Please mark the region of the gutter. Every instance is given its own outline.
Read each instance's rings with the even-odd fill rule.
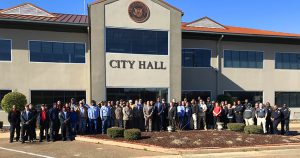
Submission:
[[[55,25],[70,26],[75,26],[84,27],[88,27],[88,24],[72,23],[68,23],[56,22],[38,21],[28,20],[10,19],[6,19],[0,18],[0,21],[11,22],[29,23],[38,24],[50,24]]]

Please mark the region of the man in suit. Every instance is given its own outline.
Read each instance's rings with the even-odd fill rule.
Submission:
[[[10,124],[10,141],[8,142],[12,143],[13,141],[15,130],[16,132],[16,142],[18,142],[20,137],[20,122],[21,122],[20,118],[21,114],[19,110],[16,109],[16,105],[13,105],[12,109],[9,113],[8,116],[8,120]]]
[[[33,141],[32,128],[33,124],[32,126],[34,120],[34,116],[32,112],[30,111],[29,106],[30,105],[25,105],[25,110],[22,112],[21,117],[21,126],[22,124],[21,131],[21,135],[22,143],[26,142],[25,141],[25,134],[26,132],[29,138],[30,143],[31,142]]]
[[[50,127],[50,138],[53,142],[57,140],[58,135],[58,131],[56,131],[60,129],[58,128],[60,125],[59,120],[59,116],[58,118],[59,112],[57,106],[56,102],[55,104],[54,102],[53,106],[54,107],[49,110]]]
[[[70,137],[70,111],[69,113],[66,109],[66,107],[63,107],[61,112],[59,113],[59,117],[61,128],[62,139],[63,141],[70,140],[71,140]]]
[[[244,121],[243,116],[244,110],[245,108],[243,104],[241,104],[241,101],[238,101],[237,104],[238,104],[235,109],[235,111],[234,109],[235,113],[236,123],[243,123]]]
[[[151,101],[147,101],[146,106],[143,107],[143,112],[145,120],[145,128],[146,132],[152,132],[152,121],[154,112],[154,108],[150,102]]]
[[[175,121],[177,112],[177,108],[174,106],[174,102],[171,102],[170,105],[168,112],[168,113],[169,126],[173,126],[171,127],[175,128]]]
[[[49,124],[50,118],[49,118],[50,116],[48,110],[47,110],[45,105],[43,105],[45,104],[41,105],[41,111],[39,113],[37,118],[39,127],[40,129],[40,137],[39,142],[42,142],[43,141],[44,133],[45,132],[46,141],[48,142],[50,141],[49,136]]]
[[[162,104],[160,100],[160,97],[157,97],[157,100],[154,106],[155,106],[155,108],[157,111],[155,118],[156,117],[155,121],[156,119],[156,129],[159,129],[157,130],[162,131],[163,129],[163,116],[164,110]]]
[[[33,123],[30,125],[32,125],[31,128],[33,139],[36,140],[36,128],[37,116],[37,114],[38,116],[37,111],[31,103],[29,104],[29,108],[32,113],[34,118],[33,119]]]
[[[134,121],[136,121],[137,127],[139,129],[142,131],[143,131],[145,127],[144,126],[144,118],[143,109],[142,100],[140,99],[135,101],[136,106],[134,107],[133,112],[135,117]]]

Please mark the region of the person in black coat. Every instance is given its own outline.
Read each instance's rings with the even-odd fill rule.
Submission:
[[[21,122],[20,118],[21,114],[19,110],[16,109],[16,105],[13,105],[12,109],[9,113],[8,116],[8,120],[10,124],[10,138],[9,142],[12,143],[13,141],[15,130],[16,132],[16,141],[18,142],[20,138],[20,122]]]
[[[26,105],[24,110],[21,115],[21,126],[22,124],[21,131],[21,135],[22,143],[26,142],[25,141],[25,134],[26,132],[29,138],[29,141],[32,142],[33,140],[32,128],[34,121],[34,117],[33,113],[29,110],[29,105]]]
[[[45,132],[46,141],[50,142],[49,135],[49,122],[50,120],[49,116],[50,116],[48,111],[47,110],[45,105],[43,104],[41,107],[41,111],[39,113],[37,118],[39,127],[40,129],[40,137],[39,141],[41,142],[43,141],[44,133]]]
[[[271,119],[273,124],[273,131],[274,129],[273,133],[278,135],[279,134],[280,134],[277,127],[279,126],[277,125],[281,122],[282,114],[280,110],[281,109],[278,109],[277,105],[274,105],[274,107],[273,111],[271,115]]]
[[[281,127],[281,134],[284,135],[289,135],[289,130],[290,114],[290,110],[287,106],[285,103],[281,109],[282,116]]]
[[[70,111],[69,113],[66,109],[66,107],[63,107],[61,112],[59,113],[59,117],[61,128],[62,139],[63,141],[70,140],[71,140],[70,137]]]
[[[31,128],[32,135],[34,140],[36,140],[36,125],[38,112],[37,111],[31,103],[30,102],[29,107],[30,111],[32,112],[33,116],[34,117],[31,125],[33,125],[29,128]]]
[[[49,111],[50,127],[50,138],[53,142],[57,140],[58,136],[58,131],[56,131],[60,128],[56,128],[60,126],[59,118],[58,115],[59,117],[59,112],[57,108],[57,104],[55,102],[53,105],[53,109],[52,107]]]
[[[177,112],[177,108],[175,107],[173,102],[171,102],[170,105],[168,112],[168,113],[169,126],[173,126],[171,127],[175,128],[175,121]]]

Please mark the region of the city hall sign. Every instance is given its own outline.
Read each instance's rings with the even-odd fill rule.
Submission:
[[[167,69],[165,63],[162,61],[142,61],[124,60],[110,60],[109,63],[110,67],[114,69],[141,69],[158,70],[165,70]]]
[[[131,19],[137,23],[143,23],[147,21],[149,19],[150,15],[150,11],[147,5],[142,2],[138,1],[135,1],[133,2],[129,5],[128,12]]]

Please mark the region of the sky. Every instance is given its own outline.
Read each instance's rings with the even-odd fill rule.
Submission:
[[[224,25],[243,27],[253,28],[267,30],[300,34],[300,19],[299,21],[300,13],[300,0],[164,0],[168,3],[180,9],[184,12],[183,21],[188,22],[207,16],[216,21]],[[84,2],[89,3],[96,1],[96,0],[0,0],[0,8],[3,9],[27,2],[32,3],[50,12],[61,13],[80,14],[84,14]]]

